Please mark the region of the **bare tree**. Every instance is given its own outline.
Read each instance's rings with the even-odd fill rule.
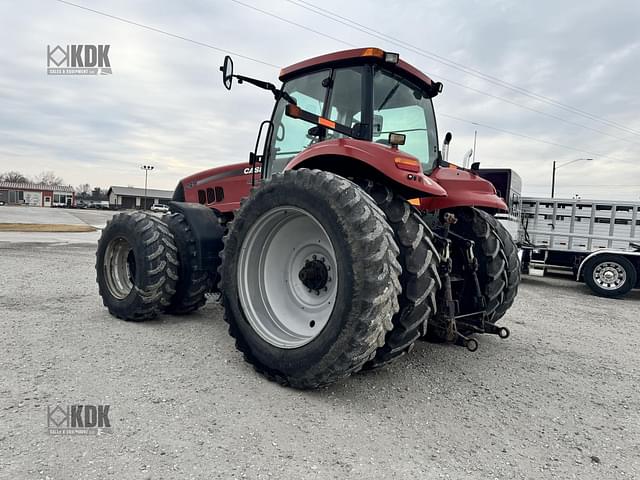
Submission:
[[[76,193],[79,198],[86,198],[90,196],[91,188],[90,184],[86,183],[85,184],[81,184],[76,187],[75,189]]]
[[[19,172],[15,171],[8,171],[0,175],[0,181],[20,183],[27,183],[29,182],[28,178]]]
[[[48,185],[62,185],[64,182],[62,178],[55,175],[54,171],[44,171],[34,177],[34,181],[37,183],[40,183]]]
[[[107,194],[107,188],[95,187],[92,189],[91,198],[93,200],[100,200],[98,201],[106,200],[108,199]]]

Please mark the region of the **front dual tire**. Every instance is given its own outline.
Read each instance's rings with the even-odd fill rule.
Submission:
[[[143,321],[153,319],[160,313],[183,315],[196,311],[206,303],[206,295],[211,289],[215,273],[199,269],[196,260],[196,237],[181,213],[171,213],[161,218],[148,212],[118,213],[106,224],[98,243],[96,263],[96,273],[100,296],[111,314],[122,319],[132,321]]]
[[[99,240],[96,256],[96,267],[98,288],[104,304],[112,315],[125,320],[142,321],[154,318],[161,311],[171,305],[172,298],[175,293],[179,265],[177,248],[173,234],[160,218],[148,213],[137,212],[116,214],[106,225]]]

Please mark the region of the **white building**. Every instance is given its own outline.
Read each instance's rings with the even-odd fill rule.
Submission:
[[[144,204],[145,192],[144,188],[127,187],[117,186],[111,186],[107,193],[110,208],[125,209],[142,209]],[[168,190],[146,189],[146,209],[155,203],[167,204],[172,199],[173,191]]]

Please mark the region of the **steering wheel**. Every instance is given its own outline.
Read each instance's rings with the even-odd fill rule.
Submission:
[[[285,137],[285,128],[283,123],[280,123],[278,126],[276,133],[276,140],[279,141],[283,141]]]

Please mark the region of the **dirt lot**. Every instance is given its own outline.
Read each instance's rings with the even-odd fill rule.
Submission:
[[[211,302],[200,313],[184,318],[166,316],[157,321],[139,324],[111,319],[101,304],[94,281],[94,247],[90,245],[0,244],[0,329],[2,383],[0,387],[0,478],[96,479],[193,478],[433,478],[468,479],[511,478],[640,478],[640,356],[636,331],[640,310],[640,291],[619,302],[591,296],[586,288],[563,278],[525,278],[516,304],[503,322],[512,329],[510,340],[484,336],[475,354],[458,347],[420,343],[412,354],[381,371],[359,375],[315,393],[285,389],[263,379],[244,363],[226,332],[219,307]],[[109,404],[112,434],[90,437],[48,435],[46,405]]]

